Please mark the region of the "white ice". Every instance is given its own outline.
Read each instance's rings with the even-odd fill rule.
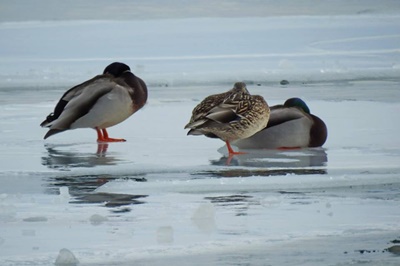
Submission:
[[[258,2],[238,1],[234,5],[224,0],[225,6],[210,8],[211,2],[190,4],[181,10],[179,0],[161,8],[157,0],[124,9],[124,1],[115,1],[114,12],[121,11],[121,17],[114,18],[109,2],[93,13],[93,1],[77,2],[60,10],[48,0],[34,6],[28,1],[19,0],[2,5],[0,23],[0,203],[0,265],[53,265],[57,262],[77,262],[81,265],[185,265],[242,265],[398,265],[398,258],[386,250],[399,235],[400,147],[400,92],[399,88],[400,56],[400,9],[397,1],[339,1],[329,7],[309,1],[280,1],[278,9],[273,1]],[[264,96],[270,105],[279,104],[289,97],[298,96],[306,101],[312,111],[326,122],[330,133],[324,148],[287,151],[256,150],[235,158],[227,166],[226,149],[220,140],[186,136],[184,128],[193,107],[205,96],[228,89],[238,79],[247,82],[250,91]],[[66,89],[101,72],[108,63],[118,60],[126,63],[149,84],[149,101],[145,108],[123,123],[109,130],[111,137],[127,138],[127,143],[97,144],[95,131],[88,129],[68,131],[42,141],[45,131],[39,125]],[[283,78],[291,82],[286,87],[278,84]],[[23,12],[15,12],[20,5],[26,6]],[[42,15],[34,10],[49,10]],[[128,14],[138,14],[133,20]]]

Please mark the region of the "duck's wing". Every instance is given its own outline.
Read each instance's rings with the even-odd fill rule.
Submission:
[[[87,114],[101,97],[110,92],[114,88],[119,85],[109,76],[103,76],[103,75],[95,78],[90,81],[77,86],[65,93],[59,102],[59,106],[65,105],[64,107],[56,119],[47,123],[46,126],[51,128],[45,136],[45,139],[52,135],[63,131],[69,129],[72,123]]]
[[[77,85],[66,91],[60,99],[55,108],[53,113],[50,113],[46,118],[40,125],[42,127],[49,127],[49,123],[50,123],[55,120],[59,117],[70,100],[82,93],[82,90],[87,87],[86,86],[95,81],[99,79],[101,79],[105,77],[104,75],[99,75],[89,80]]]
[[[233,97],[229,97],[221,103],[214,107],[210,109],[195,121],[187,125],[186,128],[190,128],[192,129],[188,134],[196,135],[197,134],[204,134],[197,131],[203,128],[211,126],[216,127],[222,126],[229,123],[237,120],[241,118],[237,111],[241,102],[236,100],[238,99],[233,100]]]
[[[240,117],[237,113],[237,104],[233,103],[225,103],[225,102],[210,110],[208,114],[207,113],[206,118],[214,121],[218,123],[229,123],[240,118]]]
[[[266,128],[269,128],[289,121],[301,118],[308,117],[309,117],[307,114],[300,109],[295,107],[291,107],[289,108],[282,105],[277,105],[279,106],[274,106],[270,108],[270,115],[268,123]]]
[[[187,128],[191,128],[196,125],[198,121],[202,121],[207,115],[210,111],[212,109],[223,102],[224,98],[227,93],[223,93],[219,94],[216,94],[208,96],[202,101],[193,109],[191,118],[189,122],[185,127],[185,129]]]
[[[187,125],[186,128],[189,128],[193,130],[191,130],[189,135],[195,135],[195,133],[201,133],[194,130],[199,129],[206,127],[207,127],[212,123],[217,125],[220,124],[225,124],[237,119],[238,119],[238,117],[234,110],[233,110],[229,108],[222,108],[219,106],[214,108],[209,112],[209,113],[202,118],[195,121]]]

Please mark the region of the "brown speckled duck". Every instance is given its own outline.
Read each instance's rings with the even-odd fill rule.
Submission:
[[[143,80],[133,74],[130,70],[129,66],[123,63],[115,62],[106,67],[103,73],[68,90],[61,98],[52,113],[39,126],[51,128],[44,137],[45,139],[53,135],[67,130],[81,128],[94,128],[97,132],[98,137],[97,142],[118,142],[125,141],[125,139],[120,139],[110,138],[106,129],[117,124],[122,122],[144,106],[147,100],[148,93],[146,85]]]
[[[225,141],[228,149],[229,155],[241,154],[233,150],[230,144],[232,141],[249,137],[267,126],[269,115],[269,107],[263,97],[256,95],[250,95],[246,87],[246,84],[242,82],[237,82],[232,89],[224,93],[212,95],[207,97],[199,104],[193,110],[191,119],[185,127],[190,129],[187,135],[204,135],[213,138],[219,138]]]

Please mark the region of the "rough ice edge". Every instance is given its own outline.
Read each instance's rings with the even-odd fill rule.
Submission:
[[[362,227],[357,230],[334,231],[324,232],[314,232],[316,235],[296,234],[289,234],[267,238],[262,236],[258,237],[249,237],[237,239],[233,242],[230,240],[218,240],[199,243],[194,243],[185,246],[181,245],[155,245],[142,248],[122,248],[120,247],[116,250],[104,249],[104,247],[95,250],[89,249],[74,249],[74,253],[80,261],[80,265],[118,265],[116,264],[131,265],[132,262],[144,260],[151,261],[157,261],[165,259],[182,258],[189,258],[199,256],[206,256],[222,254],[234,254],[238,252],[247,252],[257,250],[264,250],[270,248],[273,250],[283,248],[287,245],[298,245],[307,241],[319,240],[328,237],[357,238],[369,235],[380,237],[383,234],[394,234],[397,232],[393,226],[388,226],[387,228],[383,227],[379,229],[366,227]],[[56,254],[50,253],[42,253],[28,256],[21,255],[15,256],[4,256],[0,258],[3,265],[16,265],[26,263],[30,264],[35,261],[34,265],[45,265],[52,264],[56,258]],[[352,257],[346,256],[338,260],[352,260]],[[346,244],[342,247],[346,251]],[[161,263],[155,265],[162,265]]]
[[[300,178],[296,175],[260,177],[256,176],[249,178],[233,177],[235,178],[201,179],[179,180],[159,180],[152,182],[137,182],[130,180],[116,180],[105,184],[94,191],[96,193],[102,192],[113,193],[135,194],[170,193],[188,193],[192,194],[228,192],[230,193],[261,192],[283,190],[304,190],[308,191],[326,188],[348,187],[350,186],[386,184],[400,183],[397,174],[386,174],[383,176],[379,174],[371,174],[367,175],[363,174],[347,174],[339,176],[303,175]]]

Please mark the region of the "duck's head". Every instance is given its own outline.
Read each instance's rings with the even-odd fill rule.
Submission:
[[[113,62],[115,63],[112,63],[105,68],[103,74],[109,74],[115,77],[119,77],[120,76],[124,73],[126,72],[130,72],[130,67],[127,65],[123,63],[117,62]]]
[[[287,100],[286,100],[284,104],[285,107],[297,107],[303,110],[305,113],[310,114],[310,110],[306,103],[301,99],[299,98],[291,98]]]
[[[243,82],[236,82],[234,85],[233,89],[232,90],[236,92],[242,92],[249,93],[247,89],[246,84]]]

